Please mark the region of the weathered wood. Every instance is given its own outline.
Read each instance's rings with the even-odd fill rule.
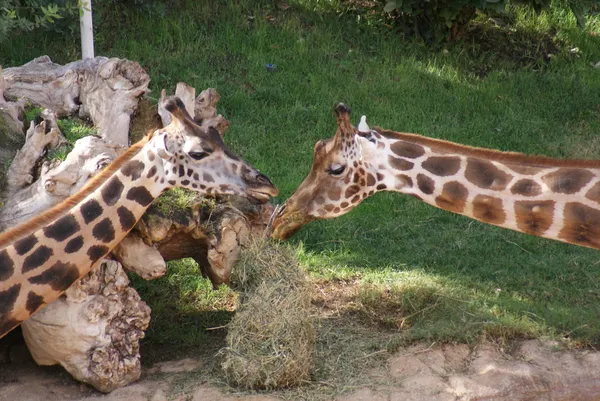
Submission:
[[[6,84],[5,96],[19,99],[24,98],[36,105],[53,110],[60,117],[77,114],[82,118],[90,118],[101,137],[109,141],[123,145],[128,145],[128,135],[131,115],[135,112],[138,102],[138,98],[148,91],[149,77],[138,63],[123,59],[100,57],[92,58],[67,64],[63,66],[53,63],[48,56],[42,56],[20,67],[5,68],[4,73]]]
[[[139,379],[141,372],[139,344],[150,321],[150,308],[140,298],[136,291],[129,286],[129,279],[117,261],[104,260],[98,267],[67,290],[64,296],[36,314],[22,324],[23,335],[29,350],[35,361],[40,365],[51,365],[60,364],[76,379],[89,384],[103,392],[109,392]]]

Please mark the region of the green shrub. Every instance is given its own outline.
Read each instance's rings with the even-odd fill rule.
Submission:
[[[407,35],[413,35],[418,36],[428,41],[438,42],[457,38],[478,10],[504,13],[509,0],[394,0],[390,1],[386,0],[383,11],[389,14]],[[590,12],[598,9],[598,0],[571,0],[566,3],[575,14],[579,26],[583,28],[585,24],[585,16]],[[510,3],[530,6],[538,13],[551,6],[551,0],[514,0]]]

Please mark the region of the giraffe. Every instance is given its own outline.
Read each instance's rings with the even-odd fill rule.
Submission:
[[[202,194],[228,194],[244,196],[258,203],[264,203],[277,194],[277,189],[267,177],[238,157],[225,146],[218,131],[211,127],[206,131],[193,122],[179,98],[171,97],[165,103],[165,109],[170,114],[171,122],[167,127],[158,130],[132,146],[90,181],[78,192],[50,210],[19,226],[0,234],[0,338],[44,306],[56,299],[76,281],[86,274],[126,236],[155,198],[168,188],[177,187],[188,188]]]
[[[333,218],[347,213],[369,196],[379,191],[395,191],[413,196],[433,206],[487,223],[525,233],[600,250],[600,161],[588,160],[563,160],[471,147],[412,134],[369,128],[363,115],[357,130],[350,122],[350,109],[343,104],[335,106],[338,126],[335,137],[315,144],[314,159],[310,173],[295,192],[280,209],[274,219],[271,236],[277,239],[287,239],[307,223],[315,219]]]

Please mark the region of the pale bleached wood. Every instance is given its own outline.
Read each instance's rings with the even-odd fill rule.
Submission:
[[[90,385],[103,392],[109,392],[139,379],[141,371],[139,344],[150,321],[150,309],[129,284],[129,279],[119,263],[111,260],[104,260],[99,266],[67,290],[64,296],[38,312],[22,324],[23,335],[29,350],[38,365],[51,365],[60,364],[76,379]]]
[[[90,118],[102,138],[125,146],[128,145],[130,119],[138,104],[138,98],[148,91],[149,76],[138,63],[124,59],[100,57],[91,58],[63,65],[54,64],[48,56],[42,56],[20,67],[5,68],[4,73],[6,84],[5,95],[11,98],[26,99],[36,105],[53,110],[59,117],[77,115],[82,118]]]

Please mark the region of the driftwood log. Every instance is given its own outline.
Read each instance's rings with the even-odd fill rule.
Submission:
[[[130,120],[136,109],[139,98],[147,92],[150,79],[148,75],[138,63],[124,59],[97,57],[62,65],[54,64],[48,56],[42,56],[20,67],[6,68],[4,72],[5,88],[5,96],[17,99],[25,99],[38,106],[52,110],[59,117],[77,115],[81,118],[91,119],[101,138],[124,146],[128,146]]]
[[[44,309],[22,324],[24,337],[34,359],[41,365],[60,364],[74,377],[102,391],[107,392],[136,380],[140,375],[139,343],[149,322],[150,309],[130,286],[125,271],[136,273],[145,279],[154,279],[166,273],[166,261],[191,257],[199,263],[203,275],[209,278],[214,286],[229,282],[230,273],[242,246],[253,232],[262,233],[273,209],[268,205],[258,207],[238,198],[230,198],[207,202],[199,197],[191,208],[163,213],[159,206],[152,206],[128,236],[112,251],[113,261],[106,260],[86,277],[68,290],[64,296]],[[0,212],[0,225],[2,229],[24,222],[34,215],[57,204],[79,190],[89,178],[106,166],[126,148],[111,141],[96,137],[86,137],[77,141],[65,161],[40,162],[49,149],[60,144],[63,140],[52,113],[45,112],[44,121],[30,127],[25,144],[13,162],[8,175],[10,196],[5,206]],[[215,111],[219,96],[215,89],[207,89],[195,98],[195,88],[179,83],[176,93],[184,99],[190,113],[203,126],[214,125],[222,135],[229,126],[229,122]]]

